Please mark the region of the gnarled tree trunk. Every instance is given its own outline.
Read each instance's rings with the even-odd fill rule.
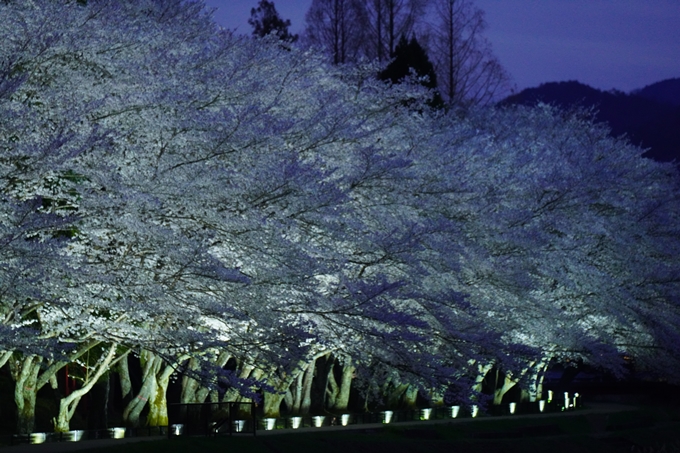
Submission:
[[[531,403],[542,399],[543,387],[543,383],[546,371],[548,366],[549,360],[547,359],[542,359],[533,369],[533,373],[531,378],[530,385],[528,391],[528,399]]]
[[[55,422],[55,432],[66,432],[70,430],[70,421],[74,414],[78,404],[82,397],[87,394],[114,362],[117,344],[112,344],[109,348],[102,360],[97,363],[95,371],[92,375],[88,375],[81,388],[73,391],[67,396],[60,400],[59,412]],[[126,358],[127,352],[118,359]]]
[[[155,392],[150,395],[149,402],[149,413],[147,419],[147,426],[168,426],[167,395],[167,389],[171,375],[176,371],[172,365],[165,365],[156,377],[156,381]]]
[[[338,411],[346,411],[348,406],[351,386],[352,381],[356,368],[352,365],[351,358],[345,357],[342,363],[342,367],[341,380],[339,384],[335,378],[334,368],[335,364],[330,367],[327,380],[328,382],[327,395],[328,409]],[[340,364],[336,360],[336,364]]]
[[[17,432],[20,434],[28,434],[33,431],[35,422],[35,412],[37,393],[47,382],[56,382],[54,379],[57,373],[67,362],[58,362],[48,361],[46,368],[42,370],[44,359],[36,355],[28,355],[26,356],[9,359],[11,373],[15,383],[14,399],[17,409]],[[97,343],[88,343],[71,356],[73,361],[90,348]]]
[[[264,396],[264,404],[263,402],[264,416],[267,418],[276,418],[280,417],[281,402],[286,398],[289,411],[292,411],[292,398],[289,400],[290,392],[290,388],[293,382],[302,374],[303,370],[299,368],[296,368],[293,373],[287,374],[283,373],[283,378],[275,375],[269,379],[269,384],[273,386],[276,392],[275,393],[263,392]]]
[[[162,360],[149,351],[143,350],[140,356],[140,360],[142,363],[142,385],[135,398],[130,401],[123,411],[123,418],[125,422],[131,426],[136,427],[140,426],[140,416],[142,411],[153,394],[155,396],[157,384],[156,380],[156,376],[162,364]]]
[[[15,382],[14,400],[17,408],[17,425],[16,429],[19,434],[28,434],[34,431],[35,417],[35,409],[37,393],[37,382],[41,364],[43,359],[34,355],[26,356],[20,363],[14,363],[12,367],[12,372]]]

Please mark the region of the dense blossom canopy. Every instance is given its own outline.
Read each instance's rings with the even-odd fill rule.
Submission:
[[[428,110],[429,93],[421,86],[387,85],[376,79],[374,66],[329,67],[320,56],[294,48],[282,48],[274,36],[257,39],[238,37],[215,26],[200,3],[180,0],[100,1],[11,0],[0,5],[0,133],[0,300],[3,361],[36,356],[57,364],[82,345],[108,344],[160,354],[170,363],[197,360],[205,371],[220,351],[239,361],[241,373],[221,376],[243,393],[266,385],[284,392],[309,362],[333,353],[369,387],[380,378],[431,389],[476,379],[493,365],[518,375],[556,362],[580,360],[620,374],[631,357],[637,368],[674,381],[680,378],[680,307],[678,303],[680,256],[678,177],[673,167],[641,158],[641,150],[608,136],[603,128],[578,115],[567,115],[547,106],[455,113]]]

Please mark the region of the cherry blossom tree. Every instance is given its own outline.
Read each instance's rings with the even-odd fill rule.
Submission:
[[[504,374],[493,390],[496,404],[516,384],[524,387],[530,400],[540,398],[540,377],[551,363],[579,359],[621,375],[627,356],[641,369],[677,380],[678,178],[673,168],[642,159],[640,150],[607,136],[601,127],[578,115],[566,115],[550,108],[435,112],[426,107],[430,93],[420,85],[386,85],[375,78],[375,66],[332,67],[320,55],[294,47],[283,49],[274,35],[257,41],[217,29],[200,3],[152,0],[74,3],[46,1],[13,1],[0,7],[1,27],[11,38],[3,49],[0,76],[1,142],[0,286],[3,291],[0,365],[9,362],[16,381],[21,432],[31,432],[36,390],[52,381],[60,368],[90,352],[98,358],[86,362],[91,379],[62,401],[56,430],[66,431],[79,400],[110,367],[126,364],[131,352],[139,357],[145,376],[123,415],[134,425],[148,406],[150,425],[167,424],[166,391],[172,374],[184,372],[182,401],[264,398],[265,414],[276,417],[283,405],[301,414],[311,409],[313,380],[330,395],[327,406],[345,411],[351,384],[368,394],[383,387],[382,404],[414,404],[419,391],[440,404],[450,386],[464,387],[473,400],[490,370]]]

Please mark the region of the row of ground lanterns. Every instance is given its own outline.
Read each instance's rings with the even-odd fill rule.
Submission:
[[[380,411],[380,419],[366,422],[362,415],[343,414],[338,417],[319,415],[308,417],[311,427],[318,427],[338,425],[346,426],[352,423],[356,424],[369,423],[377,421],[387,424],[397,421],[410,421],[415,419],[411,416],[406,420],[395,420],[397,412],[390,410]],[[304,416],[292,416],[284,419],[274,418],[263,418],[262,428],[268,431],[281,428],[299,429],[303,427]],[[555,407],[563,411],[577,408],[581,403],[581,396],[578,392],[572,395],[568,392],[564,392],[564,396]],[[457,419],[461,414],[461,405],[447,406],[444,418]],[[425,421],[434,419],[436,409],[430,408],[423,408],[418,411],[419,419]],[[548,400],[537,401],[538,413],[544,413],[547,405],[553,403],[554,392],[548,390]],[[248,420],[232,420],[232,431],[238,433],[245,432]],[[172,425],[171,435],[183,435],[183,425]],[[508,414],[513,415],[517,413],[518,403],[512,402],[507,405]],[[479,413],[479,406],[471,405],[469,409],[469,417],[476,418]],[[278,424],[281,420],[284,424]]]
[[[417,411],[398,411],[386,410],[379,413],[355,414],[344,413],[339,416],[318,415],[309,417],[295,416],[284,418],[262,418],[262,428],[267,431],[278,429],[298,429],[304,427],[306,419],[309,427],[317,427],[338,425],[345,426],[352,424],[381,423],[386,424],[403,421],[443,419],[455,419],[463,416],[462,406],[456,405],[440,408],[424,408]],[[573,409],[581,405],[581,397],[578,392],[572,395],[568,392],[564,392],[563,397],[555,401],[553,391],[548,391],[548,400],[539,400],[530,412],[545,412],[549,404],[554,410],[563,411]],[[92,438],[83,430],[76,430],[63,433],[33,433],[28,436],[28,443],[39,444],[48,441],[79,441],[85,438]],[[250,425],[250,420],[244,419],[230,420],[228,433],[237,433],[254,432],[258,424]],[[136,430],[128,431],[123,427],[108,428],[103,437],[117,439],[134,436]],[[171,437],[187,434],[184,423],[170,424],[168,431],[162,427],[158,427],[158,434],[165,432]],[[518,411],[518,403],[512,402],[506,406],[507,410],[504,414],[515,415]],[[470,417],[475,418],[479,413],[479,406],[471,405],[467,412]],[[225,432],[215,428],[210,434],[219,434]],[[95,431],[95,438],[100,438],[100,431]],[[204,403],[208,405],[213,403]]]

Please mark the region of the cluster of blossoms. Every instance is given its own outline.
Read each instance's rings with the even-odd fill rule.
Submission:
[[[642,150],[608,136],[603,128],[578,115],[565,115],[549,107],[433,112],[425,105],[430,94],[417,86],[384,84],[375,78],[375,66],[330,67],[316,54],[277,43],[276,38],[250,39],[216,28],[200,2],[176,0],[102,1],[9,0],[0,6],[0,109],[0,366],[7,364],[16,382],[19,431],[32,430],[36,392],[70,362],[89,370],[80,388],[63,396],[55,428],[66,431],[79,401],[109,369],[117,369],[124,383],[130,350],[140,357],[144,382],[123,415],[134,424],[150,400],[149,424],[166,424],[165,394],[172,374],[184,371],[182,401],[263,397],[265,414],[309,410],[312,381],[327,389],[323,404],[332,409],[346,409],[352,385],[368,394],[414,399],[419,389],[438,402],[455,385],[474,394],[491,368],[504,370],[506,379],[495,394],[496,401],[513,385],[523,385],[528,399],[540,398],[542,376],[552,363],[583,361],[621,375],[630,357],[638,370],[676,381],[679,377],[680,183],[674,167],[641,158]]]

